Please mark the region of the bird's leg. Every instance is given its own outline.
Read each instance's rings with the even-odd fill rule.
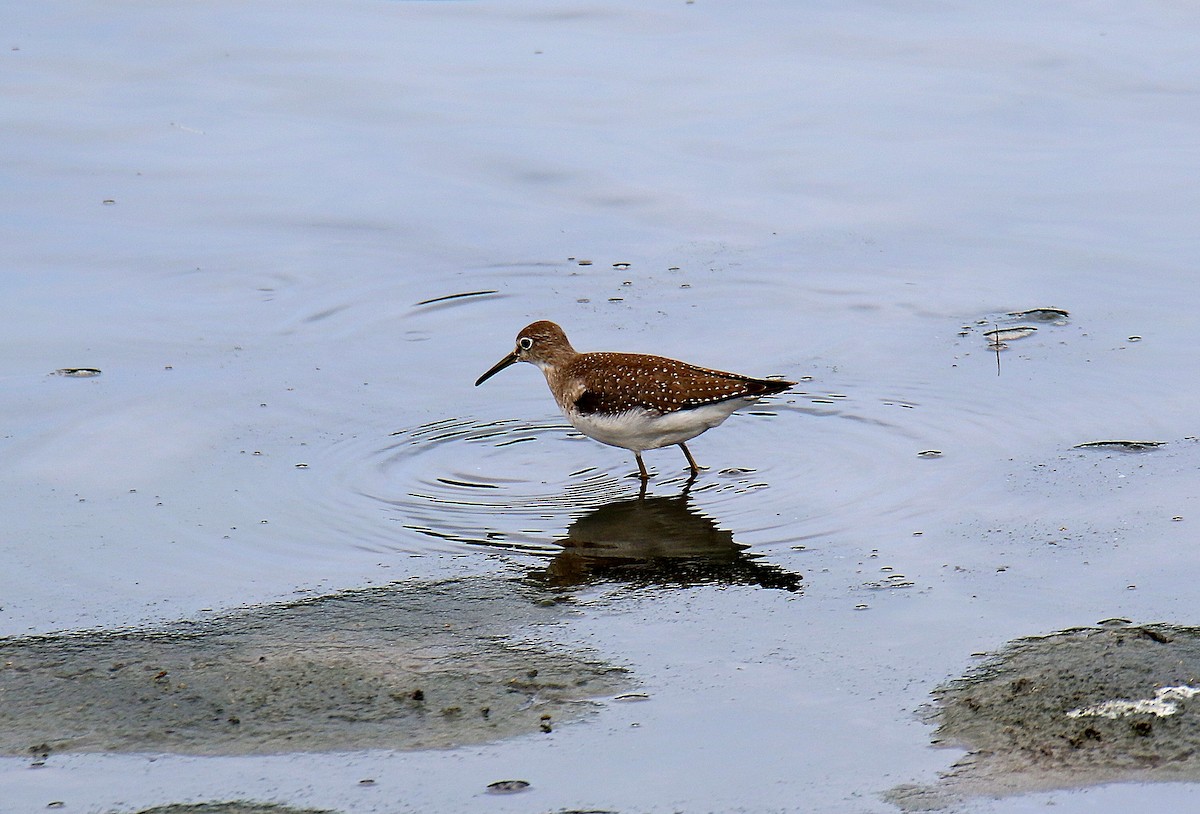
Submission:
[[[638,464],[640,473],[639,476],[643,484],[648,481],[650,476],[645,466],[640,453],[635,451],[635,457]]]
[[[688,476],[683,488],[681,492],[681,496],[688,496],[692,487],[697,479],[697,473],[691,472]]]
[[[689,464],[692,475],[694,476],[699,473],[700,469],[687,447],[686,444],[681,442],[678,445],[684,453]]]

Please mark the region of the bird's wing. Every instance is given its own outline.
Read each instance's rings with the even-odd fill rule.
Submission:
[[[618,413],[638,408],[664,413],[694,408],[738,397],[757,397],[786,390],[793,382],[758,379],[700,367],[664,357],[636,354],[604,353],[581,354],[572,364],[571,377],[580,385],[573,401],[575,408],[584,413]]]

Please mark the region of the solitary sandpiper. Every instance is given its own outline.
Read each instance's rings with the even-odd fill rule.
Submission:
[[[709,369],[654,355],[602,352],[578,353],[573,349],[562,329],[552,321],[536,321],[518,332],[515,349],[475,381],[476,387],[504,368],[521,361],[539,366],[557,403],[573,428],[600,442],[634,451],[642,481],[650,478],[641,455],[642,451],[677,444],[685,455],[693,477],[700,471],[685,442],[720,424],[736,410],[768,395],[781,392],[796,384],[786,380],[753,378]]]

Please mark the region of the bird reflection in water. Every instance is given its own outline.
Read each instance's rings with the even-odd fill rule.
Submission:
[[[603,581],[618,581],[641,585],[696,585],[700,584],[753,585],[796,592],[802,590],[802,575],[759,561],[757,555],[748,552],[748,547],[735,541],[731,532],[718,527],[715,522],[692,506],[687,488],[676,496],[638,496],[609,502],[577,518],[567,529],[565,538],[558,541],[564,548],[545,568],[530,575],[532,581],[551,587],[568,587]]]

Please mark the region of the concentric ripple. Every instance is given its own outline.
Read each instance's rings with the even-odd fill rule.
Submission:
[[[386,519],[385,535],[357,535],[358,542],[379,550],[457,553],[483,546],[498,551],[546,556],[562,552],[578,522],[601,509],[634,498],[687,497],[681,511],[700,514],[737,543],[761,553],[789,550],[799,541],[829,534],[857,523],[864,511],[883,518],[905,507],[905,497],[882,485],[890,470],[877,466],[881,454],[914,459],[919,446],[901,426],[915,406],[900,399],[861,399],[852,392],[811,392],[768,400],[734,415],[724,426],[689,445],[698,461],[709,468],[690,480],[683,457],[675,447],[648,451],[644,457],[654,476],[644,490],[636,476],[632,453],[588,440],[561,421],[479,420],[466,417],[445,418],[390,432],[375,449],[363,436],[338,445],[341,484],[359,504],[355,512]]]
[[[390,518],[406,530],[425,537],[460,544],[534,553],[557,553],[572,521],[598,508],[639,494],[640,482],[633,476],[631,455],[618,450],[607,450],[561,423],[531,423],[510,419],[483,423],[459,418],[436,421],[393,433],[391,443],[377,453],[374,468],[383,481],[358,491],[391,510]],[[720,472],[717,481],[699,485],[695,491],[750,491],[764,486],[751,470],[731,469]],[[654,489],[678,493],[688,485],[681,466],[679,475],[656,478]],[[609,462],[607,467],[591,466],[571,470],[570,465],[589,460]],[[673,452],[663,463],[683,464],[682,457]],[[403,483],[403,492],[391,492],[387,484]],[[558,481],[540,480],[547,476],[558,476]]]
[[[329,416],[301,453],[307,468],[286,480],[297,490],[288,496],[318,528],[321,546],[333,541],[379,555],[381,564],[395,564],[399,555],[410,572],[460,567],[481,556],[515,557],[553,585],[615,576],[622,580],[755,582],[777,586],[796,583],[749,566],[746,557],[797,575],[812,565],[814,550],[870,552],[888,540],[910,540],[949,506],[998,505],[1008,498],[989,468],[999,449],[1037,448],[1037,435],[1000,402],[977,393],[995,378],[991,369],[975,371],[964,366],[941,374],[882,381],[876,373],[818,369],[793,389],[735,413],[723,425],[688,444],[704,471],[690,482],[682,454],[674,446],[644,453],[653,477],[642,491],[632,453],[581,436],[555,414],[544,393],[507,393],[497,402],[519,417],[439,416],[434,403],[409,408],[434,419],[397,427],[381,409],[374,419],[355,412]],[[629,503],[641,495],[649,505]]]

